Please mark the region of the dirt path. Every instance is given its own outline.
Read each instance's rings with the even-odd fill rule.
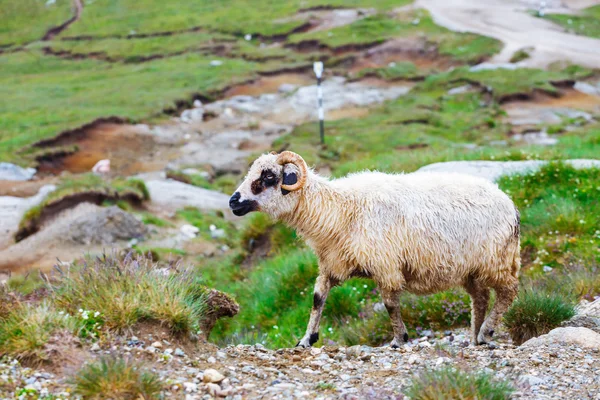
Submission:
[[[62,24],[53,28],[49,29],[46,33],[42,38],[43,41],[51,40],[57,35],[67,28],[73,23],[79,20],[81,16],[83,9],[83,2],[80,0],[73,0],[73,4],[75,9],[74,15],[69,19]]]
[[[417,0],[416,6],[426,8],[432,15],[436,23],[452,30],[472,32],[493,37],[504,42],[505,46],[501,53],[492,59],[492,62],[503,63],[508,62],[515,51],[527,47],[535,47],[530,59],[524,60],[523,65],[534,67],[545,67],[556,61],[563,60],[591,68],[597,68],[600,64],[600,40],[566,33],[558,26],[546,20],[532,16],[527,13],[527,9],[536,9],[540,2],[524,0]],[[550,11],[575,12],[582,6],[587,6],[589,2],[564,2],[567,6],[555,1],[547,1]]]

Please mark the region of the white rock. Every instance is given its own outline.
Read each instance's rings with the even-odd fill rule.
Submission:
[[[0,162],[0,180],[19,181],[26,181],[32,179],[36,172],[35,168],[23,168],[19,166],[9,163],[4,162]]]
[[[559,344],[560,345],[575,345],[590,349],[600,349],[600,334],[590,329],[582,327],[560,327],[562,328],[557,328],[544,335],[529,340],[520,346],[522,348],[526,348],[535,349],[543,345]]]
[[[94,343],[91,347],[90,350],[96,352],[101,350],[100,345],[99,347],[98,343]]]
[[[453,95],[465,93],[469,91],[472,88],[471,85],[465,85],[457,87],[451,89],[446,92],[450,95]]]
[[[549,161],[533,160],[529,161],[455,161],[435,163],[422,167],[417,171],[434,172],[453,172],[466,174],[485,178],[494,181],[498,180],[501,176],[516,174],[524,174],[537,171]],[[567,164],[577,169],[590,168],[600,168],[600,160],[588,159],[573,159],[563,161]]]
[[[199,230],[197,227],[187,224],[185,225],[184,225],[180,228],[180,232],[184,234],[186,236],[190,238],[195,238]]]
[[[150,345],[153,347],[154,347],[158,349],[158,348],[162,348],[163,346],[163,345],[160,341],[156,341]]]
[[[203,104],[202,104],[201,100],[197,99],[195,101],[194,99],[193,106],[194,108],[198,108],[202,107]]]
[[[210,395],[215,397],[219,395],[221,391],[221,390],[220,386],[214,383],[207,383],[206,386],[207,389],[210,394]]]
[[[196,383],[190,382],[184,382],[183,385],[185,392],[190,393],[196,392],[198,390],[198,386]]]
[[[212,356],[210,356],[207,360],[207,362],[212,364],[216,363],[216,359]]]
[[[184,351],[179,348],[176,348],[174,352],[174,355],[180,357],[184,357],[185,355]]]
[[[212,60],[210,63],[211,66],[219,66],[223,64],[223,61],[219,60]]]
[[[410,364],[414,364],[418,361],[419,357],[418,356],[413,354],[414,355],[411,355],[408,359],[408,363]]]
[[[508,63],[500,64],[496,64],[484,62],[484,63],[479,64],[474,66],[470,68],[470,71],[473,72],[487,70],[493,70],[502,69],[515,70],[519,68],[520,67],[515,64]]]
[[[203,382],[208,383],[217,383],[222,381],[226,378],[221,373],[214,369],[207,369],[204,371],[203,378]]]

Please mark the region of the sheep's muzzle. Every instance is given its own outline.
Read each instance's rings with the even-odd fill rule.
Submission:
[[[240,201],[241,195],[239,192],[235,192],[232,196],[229,201],[229,206],[235,216],[242,216],[250,212],[258,210],[258,203],[253,200],[248,200]]]

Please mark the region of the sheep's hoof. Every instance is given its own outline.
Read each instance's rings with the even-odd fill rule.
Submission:
[[[391,348],[393,349],[397,349],[401,347],[404,343],[408,342],[408,335],[406,334],[404,334],[403,341],[396,338],[393,339],[390,345]]]
[[[296,347],[306,348],[310,348],[313,344],[317,342],[319,337],[318,333],[314,333],[307,337],[303,337],[297,344]]]
[[[477,340],[477,344],[479,345],[483,345],[488,344],[493,341],[492,340],[494,332],[494,330],[484,330],[482,329],[478,335]]]

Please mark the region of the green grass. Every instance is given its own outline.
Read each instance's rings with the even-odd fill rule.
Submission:
[[[99,258],[91,259],[82,264],[76,264],[61,271],[58,282],[51,284],[51,295],[53,303],[58,309],[74,314],[80,309],[87,310],[92,314],[98,311],[106,329],[121,331],[132,326],[142,320],[156,322],[170,329],[173,333],[186,334],[198,334],[205,307],[205,286],[187,270],[177,272],[171,271],[167,277],[158,270],[151,260],[143,256],[134,257],[130,255],[123,260],[105,255]]]
[[[581,15],[555,14],[547,14],[543,17],[563,27],[568,32],[580,35],[596,38],[600,38],[600,5],[596,5],[583,10],[582,10]]]
[[[438,52],[443,56],[447,56],[456,61],[472,64],[476,64],[481,62],[499,52],[502,48],[502,43],[494,38],[466,33],[459,33],[451,32],[444,35],[439,38]]]
[[[222,41],[234,41],[237,39],[233,36],[202,32],[191,32],[177,35],[141,38],[126,40],[113,38],[79,41],[55,41],[49,44],[53,50],[58,50],[67,51],[78,54],[100,53],[114,60],[120,60],[128,62],[134,62],[139,60],[143,57],[148,57],[154,55],[170,55],[188,51],[202,52],[200,50],[206,50]]]
[[[212,211],[208,212],[203,212],[195,208],[186,208],[177,212],[177,216],[181,218],[199,229],[199,236],[207,240],[211,240],[211,225],[214,225],[215,229],[223,229],[226,235],[221,240],[226,243],[233,243],[236,239],[236,231],[233,224],[225,219],[222,212],[216,212]]]
[[[570,68],[560,71],[549,71],[527,68],[521,68],[514,70],[506,70],[502,69],[492,70],[471,71],[467,68],[457,68],[448,72],[431,76],[424,82],[423,86],[427,88],[434,88],[458,86],[459,83],[473,82],[489,89],[496,100],[501,100],[512,95],[521,94],[532,94],[534,90],[538,90],[552,94],[558,94],[558,89],[551,84],[554,82],[568,80],[589,76],[592,72],[579,68]]]
[[[105,179],[95,174],[89,173],[63,179],[58,185],[56,189],[48,194],[39,204],[31,208],[25,212],[20,223],[19,230],[15,236],[21,239],[36,231],[44,217],[44,211],[48,208],[61,202],[66,200],[71,197],[79,195],[94,194],[100,196],[106,200],[122,200],[136,202],[140,203],[149,199],[149,194],[143,181],[133,178],[125,179],[121,178],[117,178],[111,181]]]
[[[512,197],[521,213],[522,229],[522,246],[531,255],[533,271],[539,273],[543,266],[558,267],[567,265],[575,259],[590,264],[600,262],[600,255],[596,248],[600,242],[598,231],[600,224],[600,203],[596,200],[600,194],[600,169],[585,169],[577,170],[561,163],[551,163],[537,172],[521,176],[503,178],[499,185]]]
[[[102,356],[98,360],[87,363],[79,370],[71,380],[75,394],[87,399],[97,399],[116,398],[125,400],[148,399],[159,399],[163,385],[158,376],[130,358],[118,358],[114,356]]]
[[[206,0],[191,2],[176,0],[166,4],[158,0],[144,0],[140,1],[126,0],[111,0],[105,2],[86,5],[85,17],[62,35],[65,36],[91,35],[96,36],[118,35],[123,36],[134,32],[138,34],[169,31],[178,31],[198,27],[237,35],[252,34],[259,34],[267,36],[285,34],[303,24],[304,20],[281,20],[295,14],[299,9],[322,5],[353,7],[376,7],[380,9],[387,9],[405,4],[407,0],[380,0],[373,2],[362,0],[328,0],[286,1],[262,0],[253,2],[251,6],[244,0],[228,0],[220,2],[214,2]]]
[[[526,49],[519,49],[512,55],[509,61],[512,63],[517,63],[524,60],[529,58],[530,56],[530,50]]]
[[[391,81],[405,79],[415,79],[423,76],[413,62],[408,61],[406,62],[395,63],[387,67],[373,68],[366,68],[359,71],[353,78],[359,79],[368,76],[372,76]]]
[[[148,212],[144,212],[143,214],[142,212],[142,222],[147,225],[153,225],[157,227],[172,227],[173,225],[170,221],[163,219],[152,214]]]
[[[72,16],[71,7],[72,2],[69,0],[57,0],[53,5],[46,5],[46,1],[31,0],[6,1],[2,2],[0,9],[0,19],[2,23],[0,27],[0,46],[13,45],[21,45],[31,41],[40,40],[49,29],[62,23]]]
[[[434,400],[467,399],[494,400],[502,400],[509,399],[515,389],[509,382],[495,379],[492,374],[483,372],[469,372],[450,367],[443,367],[445,368],[429,370],[422,373],[414,378],[405,393],[410,398],[414,400]]]
[[[522,290],[518,297],[504,316],[504,323],[512,337],[513,342],[518,346],[531,338],[542,335],[559,326],[564,321],[569,319],[575,315],[574,305],[566,299],[561,294],[553,293],[546,293],[534,290]]]
[[[150,63],[117,65],[91,60],[72,61],[42,55],[35,51],[0,55],[0,84],[5,94],[0,100],[0,159],[24,164],[32,160],[18,153],[19,150],[39,140],[52,137],[64,130],[77,127],[101,117],[116,116],[133,120],[146,119],[158,114],[164,109],[172,108],[176,99],[190,99],[193,93],[209,94],[233,83],[252,78],[258,69],[269,67],[238,59],[225,59],[220,67],[210,67],[210,61],[216,58],[193,54],[188,54],[154,61]]]
[[[76,319],[72,318],[67,315],[56,310],[49,303],[45,302],[37,305],[15,304],[6,316],[0,316],[0,357],[9,356],[33,364],[51,361],[52,351],[47,345],[53,335],[73,335],[78,331],[79,327]]]
[[[457,62],[474,64],[500,51],[502,44],[497,40],[488,37],[465,33],[456,33],[441,27],[435,24],[426,10],[419,10],[407,12],[393,17],[387,14],[377,14],[357,21],[351,24],[329,30],[295,34],[290,36],[289,43],[298,43],[316,41],[321,44],[334,49],[346,46],[377,44],[396,37],[425,37],[430,42],[436,44],[440,55],[448,57]]]

